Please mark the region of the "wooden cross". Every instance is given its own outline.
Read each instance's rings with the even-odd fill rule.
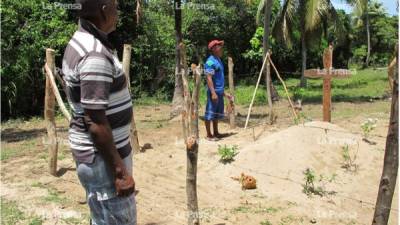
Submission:
[[[319,69],[309,69],[304,71],[304,76],[310,78],[323,78],[323,121],[331,122],[331,78],[346,78],[351,75],[351,71],[344,69],[332,69],[332,60],[333,46],[329,44],[329,47],[324,50],[323,57],[323,62],[324,68],[323,70]]]

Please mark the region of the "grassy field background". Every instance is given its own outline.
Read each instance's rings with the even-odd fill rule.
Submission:
[[[351,77],[343,79],[333,79],[332,84],[332,101],[353,102],[368,101],[385,98],[390,95],[389,86],[386,69],[366,69],[364,70],[352,70],[353,74]],[[295,78],[289,78],[285,80],[290,94],[293,100],[301,99],[303,103],[312,102],[322,102],[322,79],[308,79],[308,86],[305,88],[298,87],[299,79]],[[237,105],[250,105],[256,82],[254,80],[254,84],[250,85],[249,82],[236,84],[235,89],[235,101]],[[155,97],[144,97],[134,101],[134,105],[144,105],[169,104],[162,95]],[[266,92],[264,84],[264,80],[262,80],[255,98],[255,105],[267,104],[266,99]],[[276,75],[272,74],[275,86],[279,94],[281,99],[286,99],[286,95],[283,87],[280,82],[276,79]],[[203,81],[200,93],[200,102],[206,102],[206,90],[205,81]],[[226,91],[229,91],[227,86],[226,82]]]

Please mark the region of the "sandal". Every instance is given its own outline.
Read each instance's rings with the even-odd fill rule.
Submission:
[[[220,139],[216,137],[206,137],[206,140],[211,141],[219,141]]]

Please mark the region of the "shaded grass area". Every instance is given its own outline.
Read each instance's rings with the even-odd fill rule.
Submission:
[[[28,216],[23,213],[20,209],[18,209],[16,202],[10,201],[4,200],[6,199],[1,198],[1,224],[4,225],[26,224],[29,225],[39,225],[43,224],[43,219],[39,217],[35,216]]]
[[[33,149],[37,146],[37,140],[33,139],[31,140],[22,140],[18,145],[18,146],[9,145],[5,145],[2,143],[0,158],[1,161],[5,160],[19,156],[21,156]]]

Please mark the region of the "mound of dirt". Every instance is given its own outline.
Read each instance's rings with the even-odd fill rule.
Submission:
[[[302,172],[311,167],[316,174],[316,182],[320,179],[321,173],[325,178],[325,180],[332,180],[325,184],[327,191],[330,191],[351,193],[354,188],[363,189],[363,193],[371,193],[371,200],[375,199],[375,185],[380,176],[380,170],[369,166],[374,161],[374,165],[379,164],[379,153],[374,147],[362,141],[362,137],[358,134],[351,133],[336,125],[329,123],[315,121],[291,127],[267,136],[262,136],[255,142],[242,147],[234,162],[227,166],[217,166],[218,174],[227,177],[237,176],[243,172],[254,176],[257,180],[257,188],[265,194],[271,196],[284,196],[290,199],[304,200],[305,196],[302,192],[305,176]],[[356,173],[351,173],[342,168],[345,161],[343,157],[344,146],[348,146],[350,156],[354,159],[358,169]],[[225,179],[223,183],[229,183]],[[232,188],[237,185],[233,184]]]

